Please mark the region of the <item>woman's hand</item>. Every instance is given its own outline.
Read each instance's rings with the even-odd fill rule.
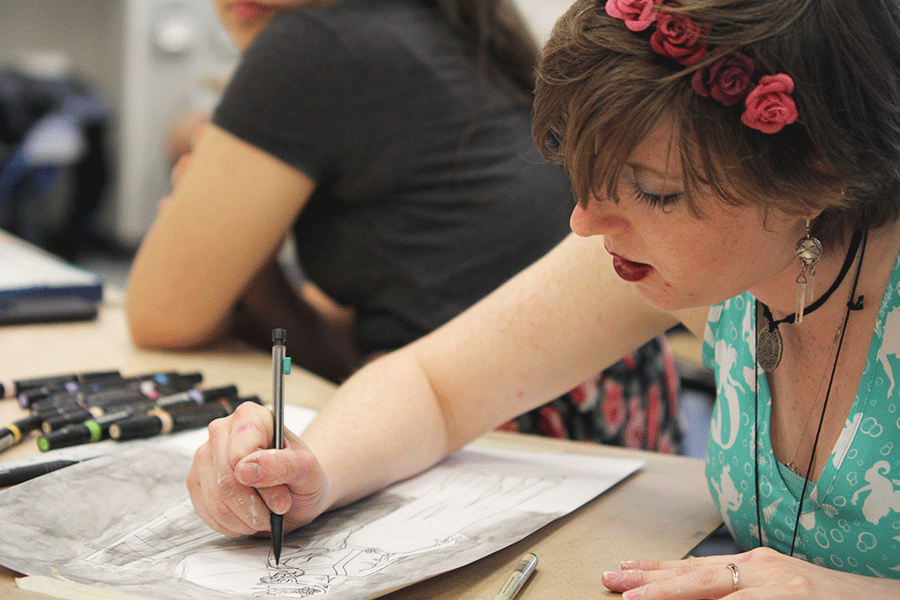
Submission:
[[[242,403],[232,415],[212,422],[209,427],[209,440],[196,451],[187,484],[195,511],[212,529],[231,537],[253,534],[270,530],[270,511],[285,515],[285,532],[291,531],[311,521],[327,508],[328,490],[327,479],[317,459],[296,435],[285,429],[285,446],[283,450],[271,450],[273,420],[271,410],[252,403]]]
[[[678,561],[624,561],[621,566],[623,570],[603,573],[602,583],[613,592],[624,592],[622,600],[710,600],[724,598],[736,600],[763,599],[854,599],[879,600],[900,597],[900,581],[861,576],[824,568],[800,559],[787,556],[768,548],[759,548],[739,555],[696,558]]]

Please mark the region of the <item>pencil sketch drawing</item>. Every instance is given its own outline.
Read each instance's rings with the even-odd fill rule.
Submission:
[[[150,452],[144,448],[86,462],[0,492],[0,564],[31,576],[57,574],[72,581],[154,599],[299,598],[344,599],[369,598],[469,563],[513,543],[586,502],[640,467],[640,463],[569,455],[517,453],[466,448],[430,470],[319,519],[286,537],[280,565],[275,566],[268,539],[251,537],[232,540],[212,531],[193,513],[183,482],[191,460],[182,449],[157,443]]]

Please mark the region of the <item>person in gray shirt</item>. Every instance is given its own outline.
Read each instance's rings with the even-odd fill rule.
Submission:
[[[372,0],[237,2],[215,0],[221,19],[244,55],[174,190],[140,248],[129,282],[128,316],[133,337],[140,346],[175,349],[202,346],[229,331],[267,348],[272,327],[286,328],[288,353],[303,367],[338,382],[371,358],[404,345],[444,324],[550,250],[565,237],[574,201],[565,171],[541,158],[531,137],[531,95],[537,47],[513,4],[466,0]],[[664,398],[677,392],[677,380],[666,362],[664,341],[656,340],[618,368],[619,383],[629,386],[629,396],[645,397],[651,381]],[[565,407],[512,424],[511,428],[601,441],[594,404],[564,401]],[[275,262],[274,255],[288,233],[294,234],[299,262],[310,282],[338,305],[352,310],[349,320],[334,319],[293,290]],[[569,412],[582,424],[561,428],[557,416]]]

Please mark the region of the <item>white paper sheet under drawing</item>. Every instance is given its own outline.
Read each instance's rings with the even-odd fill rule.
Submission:
[[[569,513],[638,469],[642,462],[568,454],[515,452],[466,448],[425,473],[327,515],[286,537],[279,567],[274,565],[269,540],[253,538],[230,539],[213,532],[193,513],[184,484],[196,439],[187,437],[88,461],[0,492],[0,564],[31,576],[57,575],[71,581],[141,597],[164,600],[258,598],[362,599],[372,597],[469,563],[520,540],[551,521]]]

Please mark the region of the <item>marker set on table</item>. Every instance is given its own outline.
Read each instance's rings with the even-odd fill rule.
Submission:
[[[236,385],[204,389],[195,387],[202,381],[201,373],[152,373],[124,378],[118,371],[57,376],[0,383],[0,392],[7,398],[17,397],[20,406],[30,411],[29,415],[0,429],[0,451],[18,443],[33,431],[40,430],[44,433],[38,439],[38,448],[43,451],[112,439],[121,441],[156,436],[194,428],[204,427],[217,418],[229,415],[244,401],[260,403],[258,396],[239,397]],[[6,482],[0,476],[0,485],[12,485]]]

